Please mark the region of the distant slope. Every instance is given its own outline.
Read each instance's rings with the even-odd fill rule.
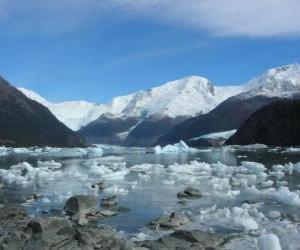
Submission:
[[[0,145],[19,147],[36,146],[48,146],[69,147],[86,146],[85,141],[78,135],[72,131],[59,121],[57,119],[47,108],[37,102],[30,99],[2,78],[0,77]]]
[[[170,117],[166,116],[152,116],[145,119],[138,124],[136,126],[128,135],[126,138],[125,145],[130,146],[151,146],[155,144],[159,137],[168,133],[178,124],[187,119],[187,117],[185,116]]]
[[[225,131],[232,130],[237,128],[254,112],[259,109],[279,99],[275,98],[264,97],[260,96],[261,97],[255,97],[244,100],[239,99],[234,97],[228,99],[221,104],[212,111],[207,114],[201,115],[187,120],[175,126],[171,132],[160,138],[156,143],[160,145],[172,144],[177,142],[181,140],[185,140],[188,144],[189,143],[188,139],[194,138],[206,134],[214,132]],[[194,141],[192,146],[198,146]]]
[[[157,144],[163,145],[171,143],[175,143],[181,140],[186,140],[200,136],[208,133],[217,132],[236,129],[240,127],[245,120],[252,114],[259,109],[275,101],[286,98],[293,98],[293,96],[300,92],[300,66],[296,64],[275,68],[269,70],[261,76],[254,79],[245,85],[248,90],[235,96],[229,98],[207,114],[197,116],[187,120],[179,124],[169,133],[158,140]]]
[[[229,144],[235,144],[244,145],[258,143],[265,144],[271,146],[300,146],[300,100],[283,100],[271,104],[257,111],[253,114],[243,124],[238,130],[236,134],[229,138],[226,143]]]
[[[103,114],[107,113],[118,116],[147,118],[154,115],[164,116],[174,118],[178,116],[193,116],[197,114],[206,113],[210,111],[220,103],[229,97],[240,93],[244,90],[244,86],[233,86],[215,87],[208,79],[197,76],[193,76],[169,82],[149,90],[135,92],[129,95],[114,98],[110,104],[98,104],[81,101],[54,103],[47,101],[36,93],[32,91],[21,88],[19,89],[30,98],[39,102],[50,109],[51,112],[61,121],[73,130],[77,130],[100,117]]]
[[[93,121],[86,126],[82,128],[78,131],[88,142],[92,143],[109,144],[113,144],[124,145],[128,135],[133,128],[142,120],[136,117],[111,117],[107,115],[102,115],[94,121]]]

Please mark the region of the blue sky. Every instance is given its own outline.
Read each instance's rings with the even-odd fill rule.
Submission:
[[[53,0],[49,1],[29,0],[0,0],[0,74],[16,85],[32,89],[51,101],[76,100],[80,99],[98,102],[108,102],[112,97],[127,94],[140,89],[147,89],[168,81],[191,75],[200,75],[208,78],[218,85],[243,83],[260,74],[270,67],[300,62],[300,3],[296,0],[258,0],[248,1],[230,0],[226,1],[216,0],[185,0],[167,0],[163,1],[149,0]]]

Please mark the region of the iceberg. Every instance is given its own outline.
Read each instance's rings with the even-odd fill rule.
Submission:
[[[167,145],[163,147],[159,146],[159,145],[154,148],[155,155],[156,154],[173,154],[186,153],[197,152],[197,149],[191,148],[183,141],[180,141],[180,142],[173,145]]]

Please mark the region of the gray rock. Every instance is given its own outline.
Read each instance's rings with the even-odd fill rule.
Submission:
[[[32,233],[40,233],[44,232],[42,230],[41,224],[39,222],[32,220],[28,222],[27,227],[31,228],[32,229]]]
[[[97,211],[98,207],[97,201],[97,197],[88,195],[75,195],[77,196],[72,196],[72,197],[68,199],[65,205],[64,209],[67,213],[74,214],[85,214],[95,212]]]
[[[115,196],[107,196],[102,198],[101,206],[106,207],[116,207],[118,203],[117,197]]]
[[[21,249],[24,250],[54,250],[92,250],[96,249],[113,250],[124,250],[131,249],[129,243],[124,240],[116,236],[115,232],[108,228],[99,228],[95,225],[84,226],[80,226],[65,218],[58,218],[54,217],[46,218],[40,218],[33,221],[28,216],[25,209],[20,206],[7,206],[0,209],[0,249],[7,250]]]
[[[150,225],[151,226],[155,228],[170,229],[175,229],[179,227],[187,224],[191,221],[184,213],[174,212],[169,216],[164,216],[154,220],[149,223]]]
[[[167,236],[165,236],[155,241],[146,241],[138,244],[139,246],[144,247],[151,250],[179,250],[177,249],[186,250],[199,250],[216,249],[220,249],[225,242],[224,238],[218,235],[200,231],[201,230],[194,230],[192,231],[177,231]]]

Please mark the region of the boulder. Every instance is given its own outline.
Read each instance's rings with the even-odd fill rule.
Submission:
[[[163,237],[155,241],[147,241],[139,243],[139,247],[144,247],[151,250],[175,250],[179,249],[184,250],[193,250],[216,249],[220,249],[225,242],[225,238],[221,236],[214,234],[209,233],[198,230],[188,231],[184,231],[180,230],[173,233],[169,235]]]
[[[97,197],[88,195],[75,195],[77,196],[72,196],[72,197],[68,199],[65,205],[64,210],[68,213],[72,215],[77,214],[85,214],[95,212],[97,211],[98,207],[97,201]]]
[[[151,226],[157,228],[157,227],[165,229],[175,229],[181,226],[188,224],[190,221],[190,219],[183,213],[178,212],[174,212],[170,214],[172,215],[166,216],[164,216],[154,220],[149,223],[150,225]]]

